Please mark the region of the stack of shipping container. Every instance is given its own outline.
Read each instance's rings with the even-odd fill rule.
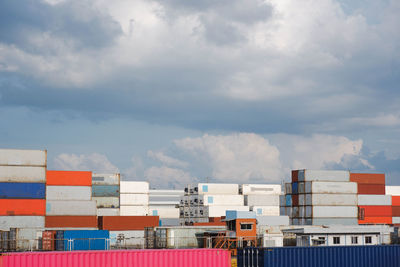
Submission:
[[[240,186],[240,192],[244,197],[244,205],[249,207],[250,211],[254,211],[257,216],[280,216],[279,209],[280,205],[281,185],[265,184],[244,184]]]
[[[149,214],[149,183],[141,181],[120,181],[120,216],[144,216]]]
[[[46,197],[47,201],[46,206],[46,216],[45,225],[46,229],[56,230],[57,229],[97,229],[97,217],[96,202],[91,200],[92,194],[92,173],[88,171],[47,171],[46,192]]]
[[[400,225],[400,186],[386,186],[386,194],[390,195],[392,198],[392,221],[393,225],[399,227]]]
[[[92,200],[95,200],[97,204],[97,216],[120,216],[120,173],[111,174],[93,173],[92,176]]]
[[[291,187],[286,185],[286,194],[290,189],[292,193],[286,195],[284,210],[287,210],[288,204],[291,204],[291,214],[284,214],[291,216],[291,221],[293,225],[322,225],[329,224],[354,225],[358,225],[357,188],[357,183],[350,181],[350,173],[347,171],[329,171],[307,170],[297,170],[292,172],[292,180]]]
[[[183,190],[149,190],[149,214],[155,216],[160,216],[160,225],[165,226],[170,226],[179,225],[179,206],[180,200],[183,195]]]

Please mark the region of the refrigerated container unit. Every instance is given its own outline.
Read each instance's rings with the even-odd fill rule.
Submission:
[[[61,201],[75,200],[78,201],[90,201],[92,196],[92,187],[90,186],[46,186],[46,199],[49,201],[54,201],[52,200]]]
[[[148,206],[127,206],[121,205],[120,208],[120,216],[142,216],[149,215],[149,210]]]
[[[71,201],[73,200],[65,201],[58,200],[56,201],[47,201],[46,206],[46,215],[49,216],[70,216],[68,215],[75,216],[96,216],[97,212],[96,201]]]
[[[245,195],[277,195],[281,194],[281,185],[271,184],[241,184],[239,190],[240,188],[240,194]]]
[[[149,184],[148,182],[140,181],[121,181],[120,184],[120,192],[121,194],[125,193],[129,193],[148,194],[149,192]]]
[[[279,216],[280,214],[280,210],[279,206],[250,206],[250,211],[253,211],[257,214],[255,215],[264,216]]]
[[[149,206],[149,214],[151,214],[153,216],[158,216],[161,218],[179,218],[179,208],[170,207],[158,206]]]
[[[214,194],[218,195],[220,194],[231,195],[235,195],[239,194],[239,186],[238,184],[234,184],[204,183],[198,183],[198,184],[194,189],[194,194]]]
[[[195,205],[197,204],[207,206],[220,206],[227,205],[232,206],[236,205],[239,206],[243,206],[244,204],[244,196],[242,195],[223,195],[210,194],[206,195],[196,195],[193,200]]]
[[[245,195],[244,198],[244,205],[247,206],[278,206],[279,208],[280,202],[280,194],[274,195],[270,194],[272,195]]]
[[[350,172],[348,171],[323,170],[310,170],[304,169],[306,170],[299,170],[298,173],[298,180],[299,182],[312,181],[318,181],[337,182],[349,182],[350,180]]]
[[[115,173],[111,174],[112,173],[92,173],[92,184],[95,185],[119,185],[120,183],[120,175],[119,173]]]

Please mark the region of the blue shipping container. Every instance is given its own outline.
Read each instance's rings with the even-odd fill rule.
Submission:
[[[63,251],[65,250],[64,241],[64,231],[62,230],[58,230],[57,232],[56,230],[56,234],[55,239],[56,237],[55,244],[55,250],[59,251]]]
[[[290,247],[268,248],[250,248],[238,249],[238,254],[237,259],[238,267],[252,266],[253,267],[279,267],[284,266],[307,267],[375,267],[381,266],[384,267],[396,267],[400,266],[400,245],[381,245],[379,246],[338,246],[316,247]]]
[[[292,185],[292,194],[298,194],[298,183],[297,182],[293,182]]]
[[[109,230],[65,230],[64,233],[64,242],[65,250],[69,251],[78,250],[104,250],[109,249]]]
[[[46,193],[45,194],[46,186],[44,183],[0,183],[0,198],[3,199],[45,199]]]
[[[120,190],[119,185],[92,185],[92,196],[97,197],[119,197],[120,193]]]
[[[291,195],[287,195],[285,196],[286,200],[286,205],[287,207],[291,207],[292,205],[292,196]]]

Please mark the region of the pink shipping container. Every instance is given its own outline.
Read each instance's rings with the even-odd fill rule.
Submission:
[[[20,253],[8,253],[0,256],[0,267],[110,267],[114,266],[123,267],[202,267],[227,267],[231,266],[231,258],[229,250],[215,249],[171,249],[169,250],[126,250],[104,251],[86,251],[64,252],[42,252]]]

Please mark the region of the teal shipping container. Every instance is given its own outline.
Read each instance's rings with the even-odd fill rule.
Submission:
[[[95,197],[119,197],[120,193],[120,189],[119,185],[92,185],[92,196]]]

